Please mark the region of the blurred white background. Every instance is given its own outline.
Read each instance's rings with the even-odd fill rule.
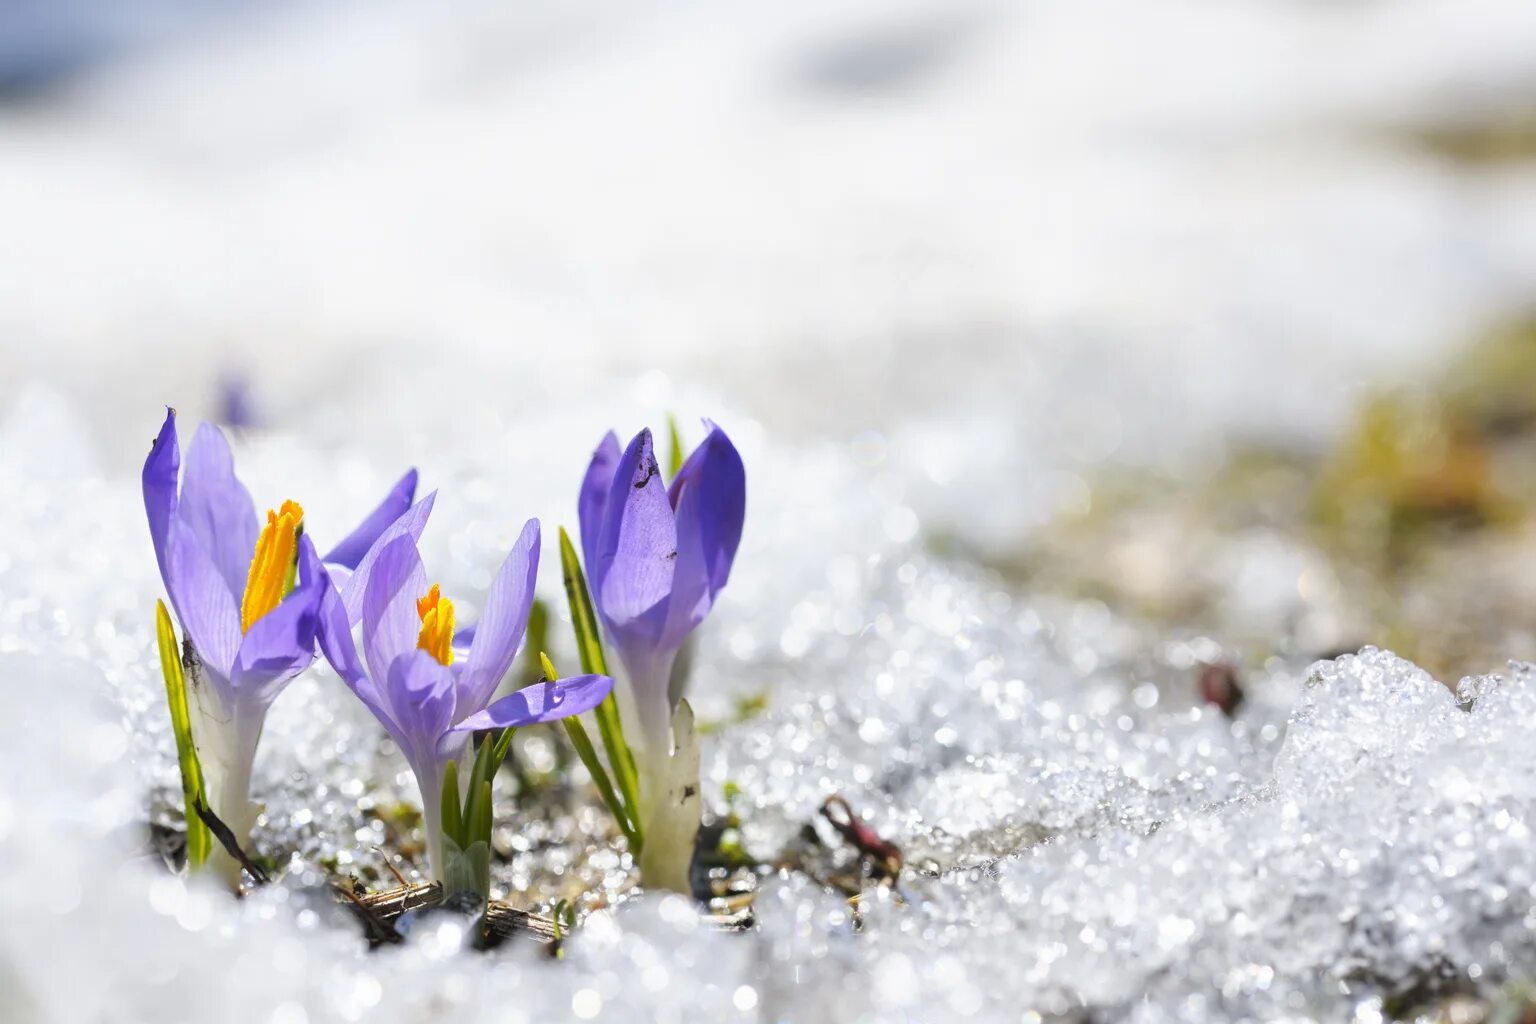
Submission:
[[[1313,441],[1336,425],[1359,384],[1426,372],[1445,351],[1528,302],[1536,272],[1536,177],[1531,161],[1458,161],[1419,141],[1443,126],[1501,124],[1536,108],[1536,6],[1517,0],[1457,2],[840,0],[829,2],[292,2],[258,10],[231,1],[190,20],[176,0],[76,5],[70,18],[41,0],[0,3],[6,101],[0,109],[0,410],[36,382],[76,399],[112,460],[135,466],[162,401],[206,413],[226,376],[241,375],[268,421],[316,430],[390,429],[418,409],[427,421],[537,408],[579,387],[667,405],[699,393],[793,440],[871,436],[927,486],[973,490],[1001,472],[1060,471],[1106,458],[1173,460],[1236,435]]]

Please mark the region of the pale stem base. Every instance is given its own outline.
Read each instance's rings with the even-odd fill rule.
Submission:
[[[250,834],[263,807],[249,800],[255,757],[265,716],[259,712],[225,708],[211,687],[195,673],[189,676],[189,708],[194,745],[202,773],[207,806],[230,830],[241,849],[251,855]],[[234,891],[239,892],[243,868],[215,837],[204,869],[216,875]]]
[[[700,759],[691,706],[685,700],[680,702],[671,719],[672,749],[664,756],[648,755],[641,791],[650,794],[644,829],[645,840],[640,859],[642,884],[648,889],[672,891],[686,895],[691,893],[690,869],[699,831],[701,811],[700,784]]]

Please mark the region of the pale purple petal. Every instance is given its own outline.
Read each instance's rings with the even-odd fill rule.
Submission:
[[[398,481],[380,504],[344,539],[324,557],[325,562],[344,566],[354,570],[368,551],[384,532],[411,508],[418,479],[417,471],[413,468]]]
[[[425,572],[414,542],[409,536],[399,536],[386,545],[372,567],[363,601],[363,648],[371,676],[376,680],[386,678],[392,663],[416,647],[421,625],[415,602],[426,592]]]
[[[362,558],[352,575],[338,588],[350,622],[355,625],[361,620],[363,612],[363,599],[374,564],[384,548],[399,537],[409,537],[413,544],[419,539],[430,516],[436,495],[435,490],[411,507],[383,532]]]
[[[259,531],[257,516],[250,494],[235,476],[233,458],[226,439],[216,426],[205,423],[199,426],[187,454],[177,517],[190,525],[238,603],[243,594]]]
[[[298,556],[299,577],[297,585],[276,607],[256,621],[245,634],[238,649],[231,679],[237,698],[243,705],[266,708],[287,684],[313,662],[319,603],[327,585],[320,575],[320,562],[310,537],[300,535]]]
[[[380,690],[369,677],[358,655],[344,606],[336,589],[329,579],[329,572],[323,564],[318,572],[324,583],[318,607],[317,638],[320,649],[337,674],[397,741],[401,740],[398,729],[384,704]]]
[[[530,518],[504,561],[488,593],[461,676],[458,716],[479,711],[490,698],[511,664],[523,639],[533,599],[540,554],[540,522]]]
[[[610,430],[604,437],[592,456],[581,487],[578,502],[578,520],[582,553],[590,588],[595,591],[600,582],[596,576],[595,556],[607,501],[614,481],[614,475],[622,454],[616,435]]]
[[[613,679],[600,675],[582,675],[553,682],[537,683],[523,688],[453,726],[454,732],[522,726],[550,722],[590,710],[600,703],[613,687]]]
[[[429,764],[436,768],[438,743],[452,724],[455,700],[454,676],[450,669],[439,663],[428,651],[412,650],[399,658],[390,666],[383,692],[383,698],[396,724],[403,752],[418,771]]]
[[[190,525],[179,516],[172,520],[169,534],[167,560],[167,588],[183,628],[206,665],[225,682],[230,679],[234,661],[241,639],[241,623],[234,597]]]
[[[372,684],[358,655],[344,607],[334,585],[330,582],[328,570],[322,564],[321,573],[324,585],[318,608],[317,638],[321,651],[337,673],[347,685],[355,690],[364,688],[372,692]]]
[[[713,426],[702,444],[691,454],[673,483],[670,494],[675,508],[678,551],[664,639],[665,646],[677,648],[708,613],[719,591],[726,585],[740,541],[745,513],[746,492],[745,471],[739,455],[724,432]]]
[[[604,513],[603,526],[593,560],[595,577],[601,580],[594,593],[599,612],[620,642],[653,643],[659,641],[666,610],[664,604],[671,589],[677,544],[674,516],[654,453],[650,431],[645,429],[630,443],[615,472],[613,490]]]
[[[177,489],[180,457],[176,426],[176,411],[168,407],[166,417],[143,466],[142,477],[143,497],[156,557],[163,580],[167,580],[167,553],[170,525],[177,508]]]

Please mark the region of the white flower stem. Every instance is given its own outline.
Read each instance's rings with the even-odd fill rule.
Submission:
[[[226,709],[209,686],[194,684],[191,688],[190,712],[193,738],[202,772],[208,807],[228,828],[243,851],[251,855],[250,833],[262,808],[251,802],[250,795],[256,753],[264,719],[264,709]],[[235,892],[240,889],[242,866],[215,837],[205,868],[220,878]]]
[[[690,893],[689,871],[699,826],[698,750],[693,737],[692,713],[685,701],[674,707],[669,694],[675,654],[667,653],[655,658],[624,658],[631,700],[620,704],[627,713],[631,708],[637,729],[626,734],[631,737],[640,781],[640,819],[645,837],[640,862],[642,882],[647,888]]]

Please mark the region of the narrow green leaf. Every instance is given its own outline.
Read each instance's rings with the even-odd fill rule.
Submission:
[[[602,646],[599,628],[582,568],[566,530],[562,527],[560,531],[560,548],[562,569],[583,671],[590,674],[610,675]],[[615,695],[611,693],[593,710],[601,738],[636,836],[643,835],[639,820],[639,784],[633,756],[626,741]]]
[[[615,791],[609,776],[601,762],[579,716],[573,715],[561,720],[575,750],[591,776],[602,798],[626,837],[632,855],[638,856],[642,846],[642,837],[632,823],[629,812]]]
[[[587,767],[595,785],[616,819],[637,856],[641,841],[640,831],[636,826],[637,815],[634,810],[636,805],[623,803],[615,791],[609,775],[598,757],[584,726],[576,714],[563,719],[568,734],[581,759]],[[545,678],[552,682],[558,680],[559,676],[547,653],[540,652],[540,660]]]
[[[476,882],[476,890],[484,901],[488,904],[490,895],[490,880],[489,876],[490,854],[490,845],[488,841],[474,841],[466,852],[467,857]]]
[[[562,898],[557,904],[551,917],[554,935],[554,942],[559,943],[562,939],[563,915],[568,904],[567,900]]]
[[[488,738],[481,743],[476,753],[467,788],[471,801],[480,788],[481,784],[489,780],[495,770],[491,764],[494,746],[494,742]],[[473,833],[467,833],[470,837],[469,841],[473,842]]]
[[[467,813],[463,828],[464,841],[470,846],[478,842],[489,842],[492,814],[492,788],[489,781],[484,781],[478,790],[471,790],[468,798]]]
[[[544,600],[536,598],[532,603],[525,635],[526,664],[521,673],[521,680],[515,685],[519,687],[535,683],[539,678],[538,653],[548,648],[549,622],[549,613],[548,606]]]
[[[477,842],[462,846],[452,837],[445,837],[443,847],[445,862],[442,869],[443,881],[443,893],[445,897],[461,892],[477,893],[484,901],[489,897],[489,847],[487,843]]]
[[[463,837],[463,817],[461,812],[457,768],[456,761],[449,761],[445,769],[441,797],[441,828],[444,835],[452,839],[462,847],[467,845]]]
[[[479,829],[478,833],[472,837],[472,841],[482,841],[489,845],[494,822],[493,785],[491,781],[487,780],[482,785],[481,805],[483,809],[483,816],[478,823]]]
[[[638,810],[640,806],[638,775],[633,756],[625,738],[615,696],[610,692],[593,712],[598,724],[599,732],[626,804],[630,808],[638,830]]]
[[[573,545],[565,528],[559,530],[561,562],[564,582],[572,617],[582,669],[587,674],[610,674],[602,647],[599,629],[586,580]]]
[[[196,870],[205,862],[212,849],[212,834],[195,810],[204,800],[204,783],[192,736],[187,694],[173,626],[168,612],[163,601],[157,601],[156,612],[157,646],[166,688],[182,783],[187,834],[187,853],[189,869]]]
[[[509,752],[514,733],[514,728],[509,727],[502,730],[494,742],[494,748],[492,754],[493,763],[492,774],[499,769]]]
[[[667,419],[670,444],[670,453],[668,479],[674,479],[680,471],[685,461],[685,454],[676,419],[673,415],[669,415]]]

